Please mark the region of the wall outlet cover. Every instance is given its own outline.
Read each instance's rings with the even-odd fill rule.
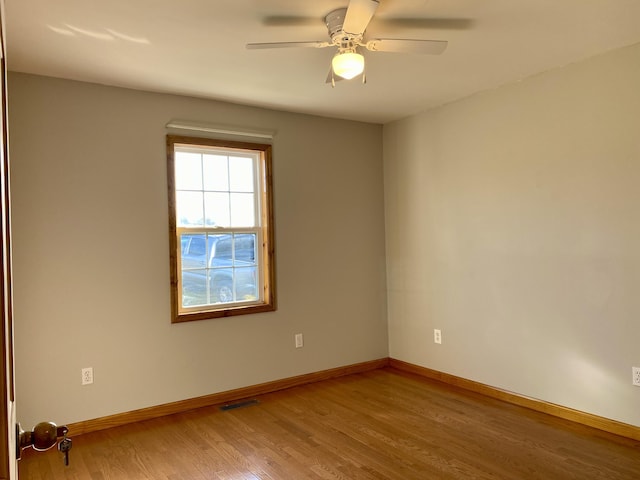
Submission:
[[[88,368],[83,368],[81,372],[82,376],[82,385],[88,385],[93,383],[93,368],[91,367],[86,367]]]

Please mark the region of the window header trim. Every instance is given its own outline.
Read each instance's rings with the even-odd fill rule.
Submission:
[[[235,137],[244,137],[266,140],[272,140],[275,135],[275,131],[264,130],[228,125],[203,123],[183,120],[171,120],[166,125],[166,129],[172,129],[185,130],[195,132],[202,132],[218,134]]]

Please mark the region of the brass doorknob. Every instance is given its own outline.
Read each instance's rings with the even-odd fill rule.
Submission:
[[[16,437],[17,443],[17,454],[19,455],[21,449],[31,446],[38,451],[43,451],[48,449],[55,445],[58,437],[65,436],[69,429],[65,426],[58,427],[54,422],[42,422],[37,424],[31,432],[25,432],[18,423],[17,427]]]
[[[57,425],[51,422],[41,422],[35,426],[32,432],[32,442],[34,450],[43,451],[48,449],[57,443]]]

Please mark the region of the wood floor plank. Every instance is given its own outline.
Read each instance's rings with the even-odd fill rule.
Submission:
[[[20,480],[72,479],[77,480],[210,480],[215,479],[242,480],[409,480],[416,479],[542,480],[569,479],[636,480],[640,478],[640,442],[611,434],[390,368],[384,368],[257,396],[258,403],[225,411],[211,407],[86,434],[75,437],[69,467],[63,467],[61,455],[54,450],[43,453],[25,452],[19,466]]]

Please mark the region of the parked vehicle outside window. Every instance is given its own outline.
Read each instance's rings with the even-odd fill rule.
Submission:
[[[182,303],[184,307],[254,300],[258,298],[258,285],[256,273],[256,234],[182,234],[181,239]]]

